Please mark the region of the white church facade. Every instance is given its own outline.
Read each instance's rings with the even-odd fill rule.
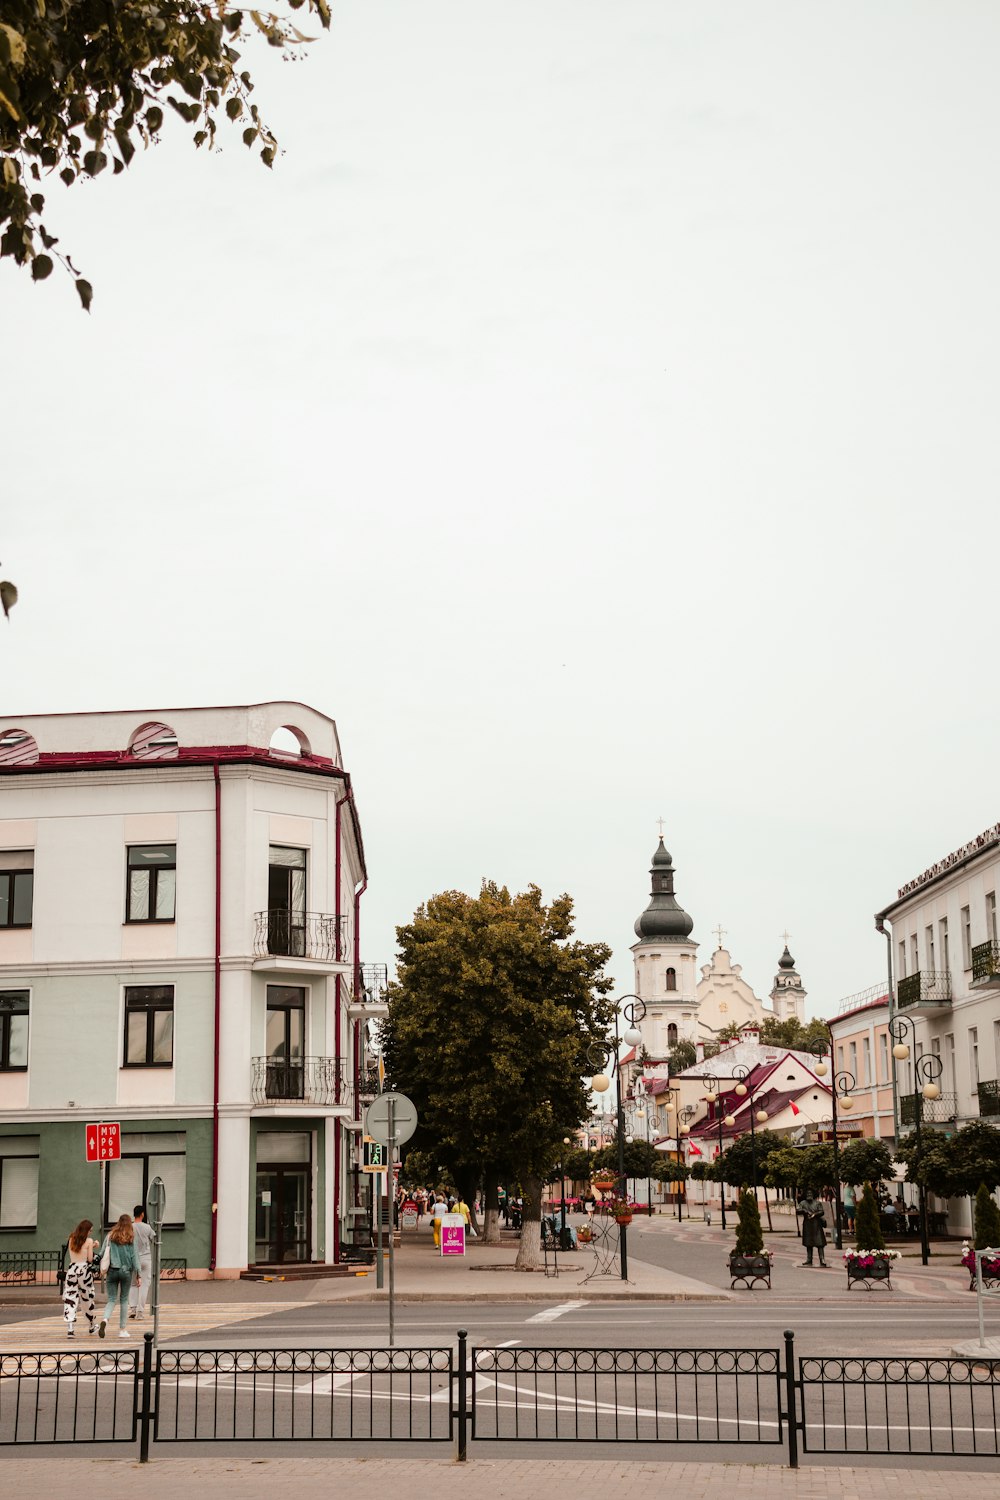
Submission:
[[[645,1006],[645,1014],[638,1026],[643,1040],[638,1050],[646,1076],[666,1077],[669,1051],[681,1040],[694,1044],[700,1062],[707,1046],[711,1054],[719,1033],[733,1026],[758,1028],[767,1017],[805,1019],[805,990],[786,942],[766,1006],[742,975],[741,965],[733,963],[730,951],[721,945],[725,929],[716,928],[717,944],[710,962],[697,968],[698,943],[693,939],[694,921],[679,903],[674,889],[675,867],[661,837],[651,863],[651,890],[649,902],[634,924],[637,941],[631,947],[634,965],[634,990]]]

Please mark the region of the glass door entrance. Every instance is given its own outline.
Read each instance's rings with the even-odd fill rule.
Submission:
[[[310,1261],[312,1257],[310,1169],[307,1165],[281,1165],[259,1167],[256,1176],[256,1206],[255,1259],[258,1264],[274,1264]]]

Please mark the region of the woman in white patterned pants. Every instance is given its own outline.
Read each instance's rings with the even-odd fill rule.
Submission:
[[[90,1334],[96,1331],[93,1273],[93,1258],[97,1248],[97,1241],[90,1237],[92,1222],[84,1219],[74,1230],[69,1238],[68,1247],[69,1264],[66,1270],[63,1286],[63,1311],[67,1326],[67,1337],[75,1337],[75,1323],[81,1302],[88,1321]]]

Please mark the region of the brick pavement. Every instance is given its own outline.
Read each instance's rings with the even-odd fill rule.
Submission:
[[[3,1466],[5,1488],[22,1500],[49,1500],[58,1493],[112,1493],[118,1485],[139,1486],[145,1500],[173,1500],[181,1492],[239,1496],[241,1500],[271,1500],[278,1486],[295,1493],[297,1500],[326,1500],[331,1493],[391,1493],[395,1500],[423,1500],[429,1491],[438,1500],[467,1500],[470,1495],[503,1500],[536,1500],[557,1490],[574,1494],[606,1493],[647,1500],[652,1487],[666,1482],[688,1500],[764,1500],[870,1500],[874,1490],[884,1500],[996,1500],[997,1480],[994,1465],[991,1470],[836,1467],[810,1467],[794,1471],[772,1465],[617,1460],[472,1459],[462,1466],[449,1458],[383,1459],[378,1458],[209,1456],[190,1458],[155,1458],[144,1467],[130,1457],[27,1456],[15,1456],[7,1449]]]

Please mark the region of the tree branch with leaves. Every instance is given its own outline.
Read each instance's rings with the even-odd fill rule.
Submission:
[[[195,146],[213,146],[221,119],[241,127],[244,146],[258,151],[264,166],[272,167],[278,144],[250,97],[255,85],[241,58],[244,38],[256,34],[286,54],[312,40],[285,15],[209,0],[3,0],[0,37],[0,257],[11,257],[38,281],[48,278],[57,258],[72,275],[83,307],[89,311],[93,290],[45,224],[47,182],[55,175],[66,187],[110,169],[116,176],[129,167],[139,148],[147,148],[158,140],[169,110],[191,128]],[[292,12],[306,8],[328,29],[331,15],[328,0],[287,0]]]

